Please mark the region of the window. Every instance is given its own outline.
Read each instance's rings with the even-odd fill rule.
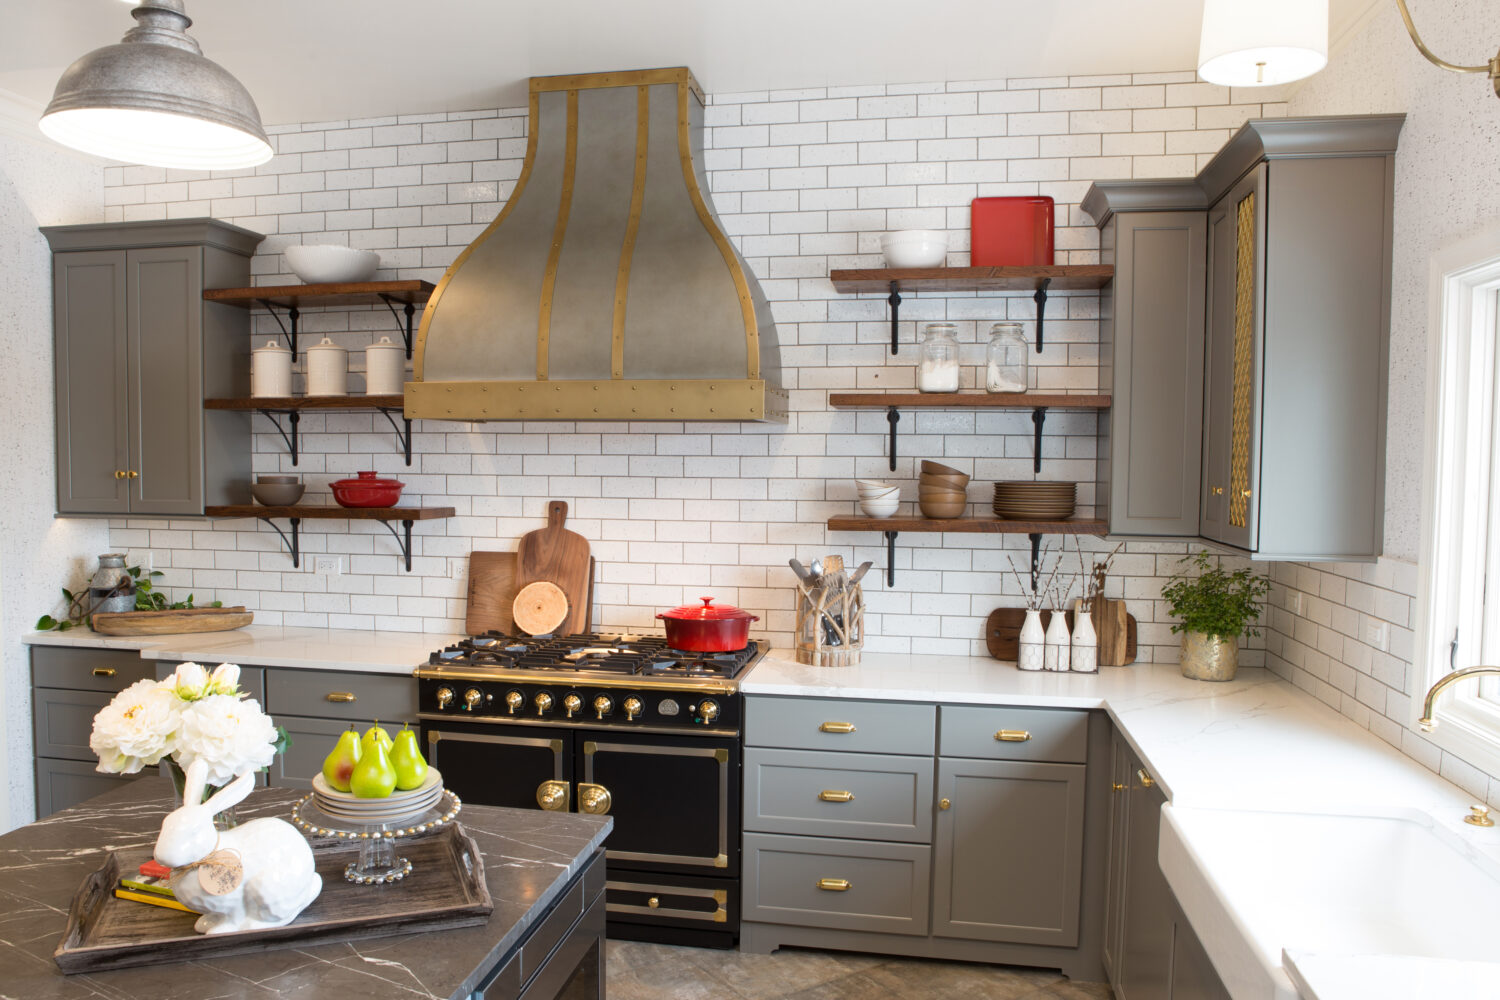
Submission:
[[[1500,233],[1490,233],[1436,254],[1432,266],[1431,344],[1428,356],[1428,427],[1422,557],[1423,589],[1419,602],[1418,646],[1411,723],[1420,715],[1426,689],[1451,670],[1482,664],[1500,665]],[[1436,705],[1439,724],[1430,737],[1434,742],[1490,773],[1500,773],[1500,678],[1484,678],[1451,686]]]

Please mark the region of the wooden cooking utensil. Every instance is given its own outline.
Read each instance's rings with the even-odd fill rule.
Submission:
[[[465,630],[469,635],[476,635],[491,629],[507,632],[513,627],[513,605],[516,595],[516,552],[472,551],[469,558]]]
[[[589,615],[590,565],[590,545],[584,537],[564,528],[568,507],[566,501],[554,500],[548,503],[548,526],[522,535],[517,547],[515,581],[518,589],[539,581],[554,583],[565,594],[567,605],[566,617],[560,627],[566,633],[586,632]]]
[[[538,581],[525,586],[517,593],[513,603],[513,617],[516,627],[531,635],[554,633],[569,615],[569,601],[561,588],[547,581]]]
[[[1014,661],[1018,658],[1019,634],[1025,618],[1025,608],[999,608],[989,614],[985,626],[985,641],[990,655],[996,659]],[[1100,647],[1099,665],[1104,666],[1123,666],[1135,661],[1137,654],[1137,623],[1133,616],[1127,614],[1123,648],[1117,653],[1121,658],[1117,661],[1104,659],[1104,646]],[[1050,611],[1043,610],[1040,615],[1044,628],[1050,620]],[[1068,611],[1065,620],[1071,633],[1072,623],[1072,613]]]

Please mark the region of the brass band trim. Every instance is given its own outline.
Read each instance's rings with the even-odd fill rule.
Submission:
[[[688,91],[686,86],[679,86],[677,95],[678,117],[678,149],[684,180],[692,203],[701,223],[716,245],[731,275],[741,307],[745,333],[747,356],[747,379],[759,379],[759,368],[758,323],[748,284],[738,258],[726,235],[715,223],[698,185],[692,157],[688,103]]]
[[[541,92],[568,91],[609,88],[625,86],[648,86],[658,84],[686,85],[702,101],[706,101],[705,93],[688,67],[666,67],[645,70],[530,77],[530,91],[533,96]]]
[[[1254,264],[1256,205],[1255,191],[1253,191],[1237,204],[1236,288],[1234,322],[1229,514],[1229,524],[1234,527],[1247,527],[1250,471],[1250,419],[1253,370]]]
[[[446,271],[424,307],[413,350],[414,380],[421,383],[424,373],[425,346],[431,321],[452,278],[481,244],[485,242],[507,218],[518,202],[530,178],[534,165],[538,142],[539,124],[539,98],[534,88],[528,102],[527,146],[521,171],[510,196],[496,217],[477,238],[464,249]]]
[[[576,177],[578,126],[578,92],[570,89],[567,94],[566,121],[566,139],[563,177],[558,212],[543,279],[539,308],[537,337],[536,376],[540,382],[548,379],[548,356],[550,337],[550,322],[560,256],[568,225]]]
[[[660,908],[659,896],[650,897],[658,900],[657,906],[648,905],[644,907],[630,903],[607,902],[606,908],[609,912],[653,914],[659,916],[669,916],[692,920],[721,923],[727,922],[727,892],[723,890],[710,890],[693,887],[670,885],[652,885],[612,881],[606,881],[606,890],[617,890],[653,893],[669,897],[674,896],[709,899],[718,905],[713,913],[672,908]]]
[[[595,419],[606,420],[786,420],[787,392],[757,379],[741,380],[728,378],[660,380],[642,379],[570,380],[547,381],[485,380],[408,382],[406,386],[404,411],[406,418],[473,421],[500,420]]]
[[[623,379],[625,323],[631,263],[642,214],[648,157],[650,91],[647,86],[637,87],[637,127],[635,163],[630,208],[617,271],[612,328],[611,359],[611,375],[613,379]]]

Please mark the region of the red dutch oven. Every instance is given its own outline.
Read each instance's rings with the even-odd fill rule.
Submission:
[[[340,506],[373,508],[392,507],[398,502],[404,483],[396,479],[379,478],[375,471],[359,471],[356,478],[335,480],[329,484],[335,500]]]
[[[713,597],[702,597],[703,606],[682,606],[655,616],[664,622],[667,641],[672,648],[692,652],[729,652],[747,647],[750,623],[760,618],[731,605],[713,606]]]

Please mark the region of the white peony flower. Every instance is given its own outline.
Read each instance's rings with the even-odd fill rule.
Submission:
[[[173,756],[185,771],[194,761],[201,760],[208,766],[207,783],[221,787],[245,771],[267,766],[273,761],[278,733],[271,719],[263,712],[255,699],[240,699],[233,695],[214,694],[182,706]]]
[[[202,666],[193,662],[185,662],[178,665],[173,675],[162,682],[173,691],[178,699],[185,702],[195,701],[209,694],[209,676]]]
[[[154,765],[174,749],[174,738],[178,723],[177,705],[169,689],[153,680],[143,679],[122,690],[95,716],[89,747],[99,758],[98,772],[136,774],[145,766]]]
[[[209,681],[209,693],[224,695],[238,695],[239,691],[238,684],[240,669],[237,664],[221,663],[213,672]]]

